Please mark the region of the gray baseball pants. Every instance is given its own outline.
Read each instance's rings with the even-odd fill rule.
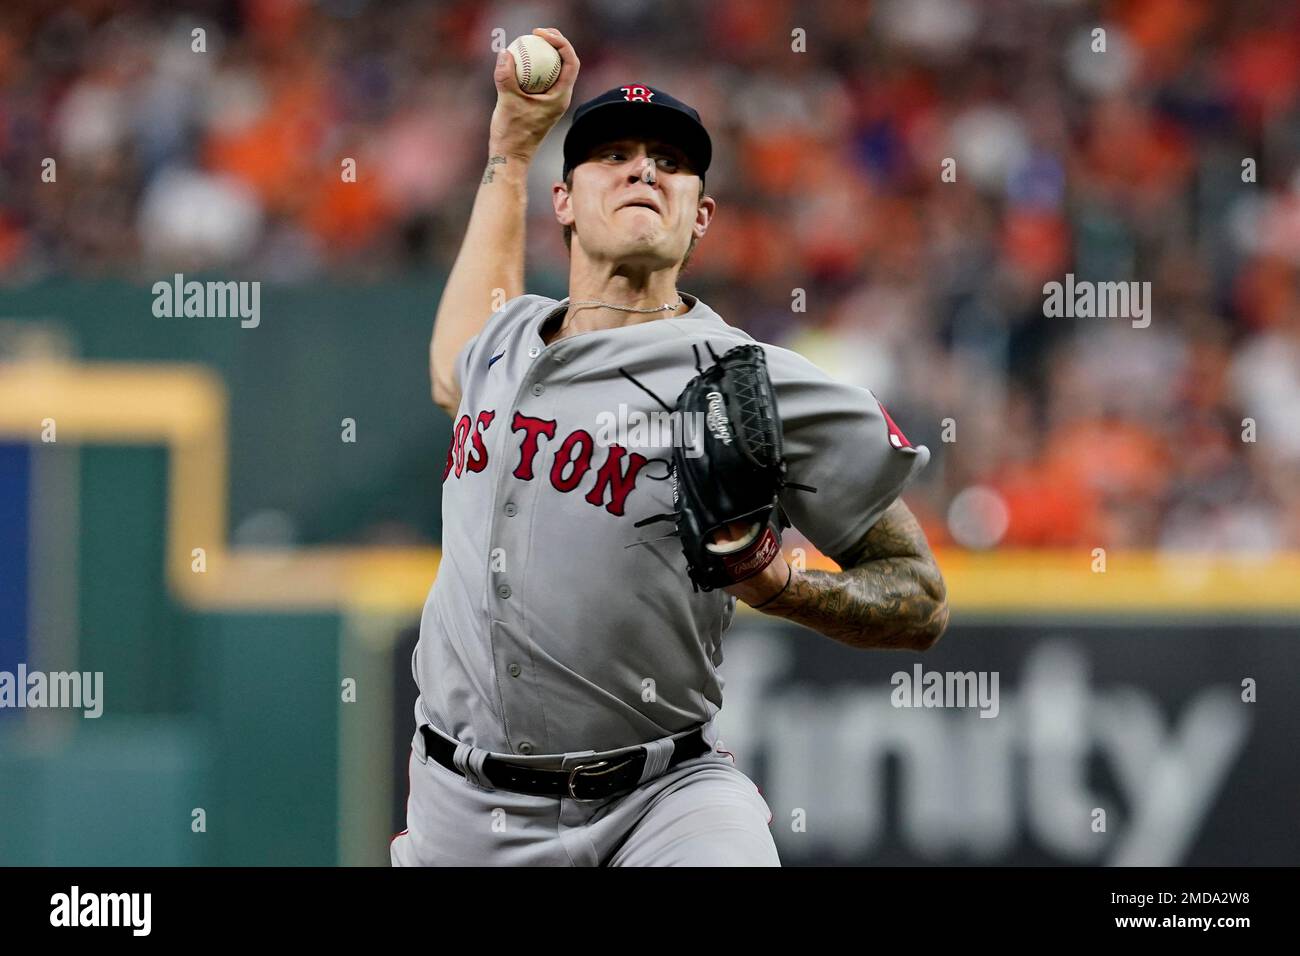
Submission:
[[[461,744],[456,755],[457,765],[469,769],[471,780],[426,757],[423,736],[416,730],[409,760],[408,828],[391,840],[390,855],[393,866],[780,866],[770,829],[771,811],[755,784],[735,766],[732,757],[718,750],[679,763],[666,772],[654,773],[671,752],[671,737],[652,742],[642,783],[634,790],[590,803],[493,789],[473,768],[480,765],[483,751]],[[594,759],[589,754],[567,757],[565,768]]]

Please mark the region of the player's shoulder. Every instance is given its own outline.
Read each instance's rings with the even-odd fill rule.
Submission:
[[[701,301],[698,309],[702,314],[699,322],[682,322],[677,324],[678,330],[686,340],[703,348],[707,345],[720,356],[725,351],[739,346],[756,345],[763,349],[772,383],[777,387],[807,382],[832,382],[832,377],[814,362],[800,353],[789,348],[758,340],[743,330],[729,323]]]
[[[551,311],[561,305],[558,300],[539,294],[525,293],[508,300],[495,312],[491,315],[484,326],[484,330],[503,331],[525,325],[543,313]]]
[[[812,382],[821,383],[835,381],[832,376],[809,358],[791,348],[765,343],[760,343],[763,347],[770,376],[774,386]]]
[[[555,309],[560,303],[556,300],[542,295],[527,293],[509,299],[488,317],[479,333],[465,347],[480,352],[484,349],[498,350],[502,347],[510,347],[511,340],[525,334],[541,315]]]

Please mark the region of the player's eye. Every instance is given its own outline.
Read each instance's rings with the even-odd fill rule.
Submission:
[[[659,165],[669,171],[676,171],[679,166],[679,162],[677,158],[670,156],[660,156],[657,161]]]

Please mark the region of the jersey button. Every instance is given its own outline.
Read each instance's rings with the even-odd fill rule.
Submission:
[[[522,668],[516,663],[511,663],[508,668],[508,671],[511,677],[519,677]]]
[[[528,356],[531,358],[536,358],[540,353],[541,349],[536,346],[532,346],[528,351]]]
[[[529,755],[533,753],[534,749],[534,745],[528,741],[521,741],[517,748],[520,754]]]
[[[513,517],[519,512],[517,507],[513,502],[509,502],[504,505],[503,512],[508,517]]]
[[[511,596],[512,591],[509,585],[503,584],[497,588],[497,592],[500,598],[507,599]]]
[[[531,391],[534,396],[541,396],[546,390],[544,384],[538,383],[533,385]]]

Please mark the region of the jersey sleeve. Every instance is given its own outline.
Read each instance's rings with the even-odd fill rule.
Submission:
[[[492,348],[511,328],[535,315],[536,308],[549,304],[554,305],[554,300],[531,294],[524,294],[509,300],[498,310],[488,317],[479,333],[469,339],[458,353],[454,368],[454,373],[459,390],[464,394],[472,364],[482,358],[485,363],[489,355],[479,355],[480,351]]]
[[[457,387],[460,392],[464,393],[468,370],[476,346],[482,336],[482,331],[469,339],[461,349],[455,362],[454,371]]]
[[[861,539],[931,458],[928,448],[911,444],[870,390],[834,380],[810,361],[789,350],[768,346],[767,358],[783,429],[788,480],[817,488],[815,494],[788,488],[779,497],[792,524],[824,554],[834,557],[842,554]]]

